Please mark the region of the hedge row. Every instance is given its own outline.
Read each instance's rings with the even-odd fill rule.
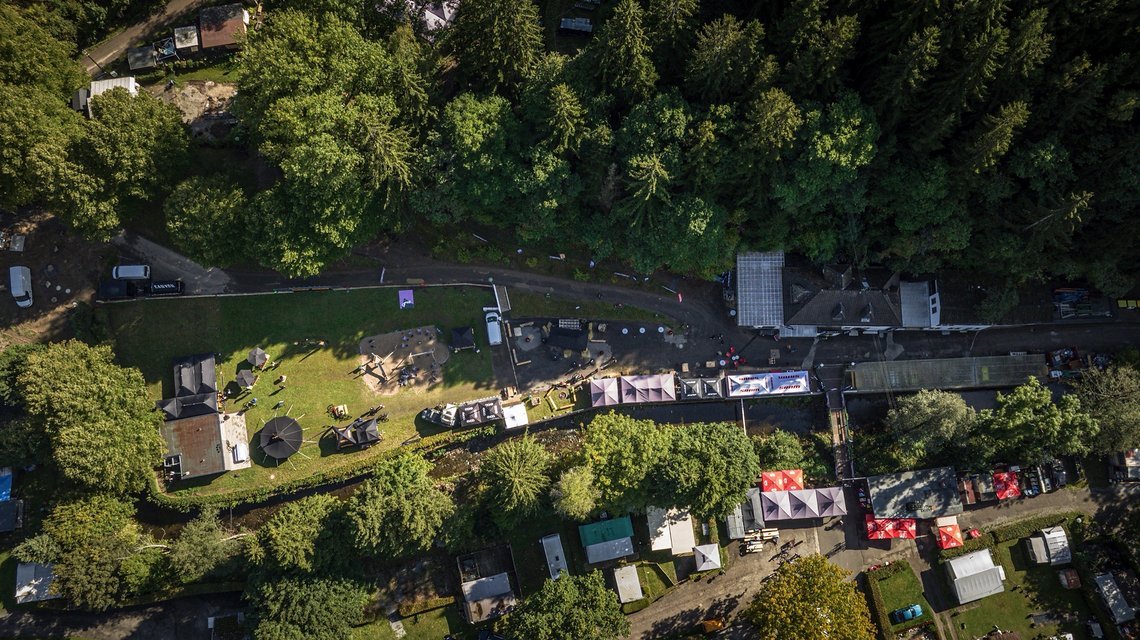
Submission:
[[[934,625],[932,620],[922,620],[913,622],[896,630],[894,629],[889,617],[890,612],[883,599],[879,583],[905,570],[909,571],[909,566],[906,561],[898,561],[871,572],[863,573],[872,604],[872,615],[876,622],[881,640],[893,640],[897,632],[924,627],[931,627],[936,637],[941,637]],[[933,612],[924,610],[924,614],[933,616]]]
[[[869,574],[865,573],[864,578],[871,602],[872,614],[878,628],[880,640],[893,640],[894,636],[885,603],[878,583],[884,578],[876,576],[872,578],[872,575],[889,568],[902,565],[896,562],[889,567],[885,567]]]
[[[407,618],[417,614],[437,609],[455,604],[456,600],[455,596],[445,596],[421,600],[408,604],[401,604],[398,608],[398,613],[401,618]]]
[[[1049,514],[1024,520],[1008,525],[994,528],[990,532],[996,542],[1003,542],[1028,537],[1042,529],[1058,525],[1068,525],[1070,521],[1081,515],[1075,512]]]
[[[627,615],[633,614],[646,608],[652,603],[647,597],[642,599],[623,604],[621,607],[623,613]]]
[[[964,540],[963,546],[939,551],[939,563],[941,564],[946,562],[953,558],[984,549],[992,549],[995,545],[994,536],[989,532],[983,532],[979,537],[967,540]]]
[[[180,495],[164,493],[159,485],[160,480],[157,475],[147,490],[147,499],[157,506],[184,512],[188,512],[207,507],[222,509],[256,504],[267,501],[272,498],[366,476],[379,461],[397,456],[405,452],[421,454],[468,439],[473,435],[472,430],[446,432],[422,438],[414,443],[367,457],[353,463],[332,470],[318,472],[308,476],[274,486],[257,488],[242,491],[208,495]]]

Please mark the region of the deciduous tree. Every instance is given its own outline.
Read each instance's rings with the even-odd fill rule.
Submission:
[[[781,565],[743,613],[744,617],[756,627],[756,637],[762,640],[813,640],[823,637],[835,640],[873,640],[875,631],[863,596],[846,577],[845,572],[822,556],[811,555]]]
[[[754,450],[761,470],[782,470],[799,468],[805,456],[803,446],[799,438],[794,434],[788,431],[778,429],[769,434],[752,436]]]
[[[925,464],[941,463],[960,459],[959,455],[968,450],[968,442],[976,425],[976,414],[959,394],[937,390],[923,390],[915,394],[901,397],[897,400],[897,406],[889,411],[886,418],[886,425],[892,431],[899,464],[901,469],[913,469]]]
[[[421,457],[408,454],[382,461],[375,468],[373,478],[369,480],[354,494],[347,507],[347,514],[356,548],[387,558],[406,557],[429,549],[446,518],[454,511],[454,505],[450,496],[437,489],[428,474],[432,466]]]
[[[364,607],[369,599],[369,590],[359,582],[339,578],[311,577],[291,577],[259,583],[248,595],[255,623],[254,638],[258,640],[298,640],[302,638],[317,640],[340,640],[352,634],[352,628],[362,622]]]
[[[1031,377],[1027,383],[1018,387],[1008,394],[998,393],[997,407],[979,412],[980,425],[993,444],[997,457],[1003,460],[1037,464],[1056,456],[1067,455],[1083,455],[1089,452],[1099,430],[1097,422],[1085,412],[1078,396],[1074,394],[1064,395],[1054,403],[1050,389],[1041,384],[1037,378]]]
[[[1091,450],[1105,454],[1140,448],[1140,371],[1130,366],[1115,364],[1104,370],[1090,368],[1085,370],[1074,388],[1082,406],[1087,408],[1089,415],[1099,424],[1099,430]]]
[[[629,624],[621,609],[616,594],[606,587],[601,571],[594,571],[582,576],[564,575],[559,579],[545,581],[539,591],[529,596],[497,625],[508,637],[532,640],[560,640],[564,638],[579,640],[617,640],[629,634]]]
[[[26,355],[25,367],[18,378],[28,415],[45,430],[51,443],[52,456],[63,477],[86,489],[123,494],[140,491],[151,480],[154,467],[165,448],[157,430],[161,421],[139,370],[116,365],[111,349],[106,346],[94,347],[72,340],[49,345],[46,349]]]
[[[667,457],[670,440],[669,434],[651,421],[634,419],[619,414],[609,413],[595,416],[587,428],[584,446],[585,458],[594,470],[603,505],[617,513],[644,509],[656,494],[654,476],[661,461]]]
[[[720,519],[729,513],[745,499],[747,490],[760,474],[760,466],[751,442],[745,433],[735,425],[726,423],[688,425],[674,430],[669,459],[662,469],[662,493],[673,498],[671,506],[688,507],[699,519]]]
[[[562,473],[551,489],[551,497],[554,508],[558,513],[571,520],[582,521],[587,520],[596,509],[601,496],[594,473],[589,466],[582,465],[568,469]]]
[[[164,203],[167,230],[173,243],[189,256],[208,266],[226,267],[244,256],[250,236],[247,226],[249,217],[249,205],[243,189],[224,175],[216,174],[210,176],[189,178],[178,185]]]

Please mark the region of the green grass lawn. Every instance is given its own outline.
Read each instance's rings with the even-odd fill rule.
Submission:
[[[578,301],[540,293],[511,289],[508,292],[511,305],[512,317],[521,318],[535,317],[552,318],[587,318],[593,320],[617,320],[651,322],[660,320],[662,316],[651,311],[627,305],[617,308],[611,303],[584,300]]]
[[[461,401],[496,394],[489,351],[454,353],[444,366],[442,383],[432,387],[401,390],[397,395],[377,396],[352,373],[359,361],[359,341],[367,336],[432,324],[444,330],[444,341],[448,340],[450,327],[462,326],[482,327],[482,306],[494,304],[490,291],[482,288],[436,287],[417,289],[415,308],[398,310],[396,288],[233,297],[150,300],[104,306],[120,362],[140,369],[155,400],[172,394],[172,361],[175,357],[206,352],[221,354],[216,366],[219,387],[232,382],[238,370],[247,367],[247,351],[259,345],[282,364],[276,369],[261,374],[252,394],[260,403],[246,414],[254,466],[177,489],[181,493],[208,494],[273,485],[344,465],[395,447],[418,432],[415,417],[420,410],[444,402]],[[385,441],[366,451],[337,452],[331,438],[320,438],[326,427],[336,422],[325,411],[330,404],[345,404],[354,416],[382,402],[391,420],[381,425]],[[277,467],[254,446],[260,425],[274,414],[272,407],[279,399],[305,429],[306,442],[299,453]],[[284,391],[274,393],[273,381],[282,374],[289,376]],[[305,340],[325,340],[324,348],[306,346]],[[246,401],[244,396],[226,408],[234,412]],[[421,427],[421,434],[435,432]]]
[[[1056,568],[1031,566],[1021,539],[998,544],[994,558],[1004,566],[1006,574],[1006,591],[964,607],[953,615],[952,621],[960,636],[979,637],[990,631],[995,623],[1001,628],[1018,633],[1024,638],[1033,638],[1041,634],[1049,636],[1066,630],[1079,639],[1086,637],[1083,621],[1088,619],[1090,611],[1080,590],[1066,590],[1061,587]],[[1046,623],[1031,627],[1030,614],[1049,612],[1059,617],[1065,614],[1074,614],[1074,621],[1059,625]],[[1037,600],[1039,604],[1034,604],[1031,599]]]
[[[414,615],[401,621],[407,633],[404,640],[440,640],[449,633],[461,638],[466,636],[460,635],[471,629],[470,625],[466,624],[456,606],[449,606]],[[355,628],[350,636],[350,640],[395,640],[396,636],[387,620],[381,619],[371,623]]]
[[[544,510],[526,519],[506,535],[505,542],[510,544],[514,558],[516,571],[523,597],[538,591],[550,576],[545,553],[540,540],[547,535],[555,533],[560,534],[569,572],[573,575],[579,575],[585,572],[585,556],[577,531],[578,524],[564,519],[550,509]]]
[[[225,58],[213,64],[188,71],[177,71],[175,77],[177,82],[200,81],[213,81],[219,83],[237,83],[237,67],[232,58]]]
[[[911,625],[919,621],[928,621],[932,619],[933,609],[923,594],[922,586],[918,578],[910,569],[906,568],[885,579],[878,582],[879,587],[888,613],[917,603],[923,608],[923,615],[914,621],[899,625],[893,625],[893,629],[897,630]]]

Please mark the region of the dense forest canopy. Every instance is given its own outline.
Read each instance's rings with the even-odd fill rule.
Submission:
[[[619,0],[597,11],[595,32],[573,56],[550,51],[539,16],[558,13],[525,0],[461,0],[453,24],[426,40],[422,25],[400,22],[402,2],[282,1],[267,4],[267,17],[239,55],[241,140],[280,171],[272,188],[233,199],[243,211],[203,218],[200,246],[242,228],[254,257],[290,275],[309,275],[379,234],[403,232],[418,225],[502,227],[525,244],[582,248],[596,258],[617,257],[644,271],[662,268],[705,277],[725,268],[737,250],[784,248],[823,262],[840,259],[921,273],[952,269],[975,272],[999,307],[1020,284],[1049,277],[1085,280],[1112,296],[1131,290],[1138,272],[1140,181],[1140,43],[1140,2],[1133,0],[1066,1],[932,0],[829,1]],[[23,139],[4,152],[49,182],[46,188],[0,170],[1,201],[9,205],[68,203],[67,193],[83,188],[121,198],[166,196],[170,188],[112,185],[101,164],[83,156],[84,140],[98,139],[97,124],[79,123],[61,107],[74,76],[49,62],[71,47],[42,44],[36,55],[50,77],[32,78],[0,64],[0,92],[14,95],[0,111],[0,137],[14,136],[13,120],[29,118],[42,144]],[[103,232],[119,219],[102,211],[86,211],[76,227]],[[79,187],[52,192],[53,177]],[[27,11],[19,19],[42,23],[43,12]],[[196,203],[182,199],[176,211],[193,212]],[[149,107],[137,109],[153,121],[163,120]],[[151,146],[169,152],[172,141]]]

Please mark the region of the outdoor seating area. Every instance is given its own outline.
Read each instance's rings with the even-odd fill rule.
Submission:
[[[425,403],[458,402],[487,397],[495,385],[489,350],[454,353],[439,337],[438,326],[480,326],[482,307],[494,302],[488,288],[442,287],[415,292],[415,307],[399,308],[396,289],[303,292],[284,295],[157,299],[144,304],[108,305],[107,315],[117,354],[124,364],[140,368],[153,398],[176,399],[166,405],[179,415],[201,411],[195,404],[227,409],[192,417],[212,421],[210,425],[187,425],[190,434],[214,433],[196,455],[168,442],[167,477],[191,478],[211,475],[189,468],[205,459],[214,474],[228,472],[210,481],[170,483],[166,490],[201,495],[279,484],[343,465],[421,434],[416,418]],[[188,392],[211,378],[179,374],[172,385],[171,362],[188,354],[207,354],[214,359],[214,383],[223,395],[181,396],[172,395],[176,384]],[[377,440],[368,429],[352,429],[350,448],[345,439],[324,436],[331,424],[343,428],[382,403],[384,410],[365,419],[377,418]],[[379,358],[395,352],[381,367],[390,375],[387,385],[377,393],[380,366],[358,370],[374,351]],[[406,360],[421,371],[404,387],[399,386],[400,373],[396,366]],[[249,425],[240,443],[225,444],[237,425]],[[281,416],[295,420],[302,434],[298,442],[295,428],[269,422]],[[449,363],[437,370],[438,382],[428,385],[432,360]],[[368,336],[388,336],[387,345],[369,341]],[[328,408],[341,409],[342,418],[333,418]],[[415,393],[400,393],[410,386]]]

